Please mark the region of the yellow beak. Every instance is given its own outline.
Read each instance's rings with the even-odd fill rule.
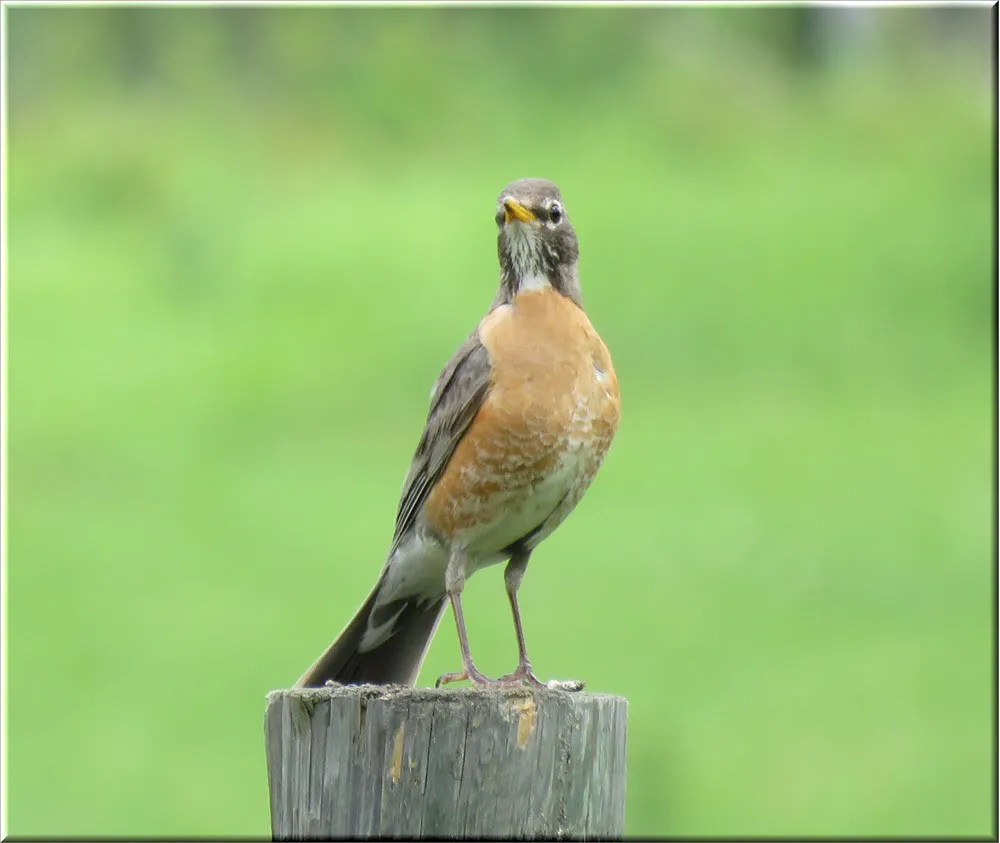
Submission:
[[[504,198],[505,216],[505,224],[508,224],[515,219],[523,223],[528,223],[533,222],[536,218],[533,213],[511,197]]]

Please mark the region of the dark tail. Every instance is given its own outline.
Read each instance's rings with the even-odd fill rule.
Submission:
[[[424,604],[409,600],[401,600],[378,608],[378,615],[383,618],[390,618],[399,613],[392,624],[389,638],[372,649],[361,651],[360,646],[376,601],[381,581],[374,589],[346,628],[296,683],[295,687],[321,687],[329,680],[342,684],[397,684],[413,686],[443,611],[445,602],[444,598]]]

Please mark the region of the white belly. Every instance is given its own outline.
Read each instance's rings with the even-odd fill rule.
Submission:
[[[573,448],[566,451],[550,472],[534,486],[530,494],[521,498],[505,509],[503,515],[490,524],[479,526],[460,537],[468,559],[467,573],[507,560],[508,555],[502,552],[512,544],[541,527],[530,543],[532,547],[550,534],[569,513],[584,492],[592,474],[593,456],[584,448]],[[384,598],[388,600],[408,596],[424,596],[431,600],[444,594],[445,571],[451,548],[417,530],[411,537],[397,548],[388,562]]]
[[[551,533],[568,512],[560,512],[571,498],[574,505],[579,498],[575,493],[587,471],[591,456],[585,448],[576,447],[565,451],[550,471],[533,486],[529,494],[511,503],[500,518],[490,524],[475,528],[466,539],[471,566],[478,568],[487,566],[505,558],[497,554],[544,525],[532,539],[532,546]]]

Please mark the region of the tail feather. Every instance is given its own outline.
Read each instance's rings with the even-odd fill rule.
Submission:
[[[388,607],[376,607],[381,580],[344,630],[298,681],[294,687],[321,687],[329,680],[342,684],[389,684],[414,685],[420,668],[442,615],[445,602],[444,598],[423,603],[410,599],[393,602],[390,613],[395,616],[387,639],[371,649],[362,649],[363,638],[370,627],[369,621],[374,610],[381,616]]]

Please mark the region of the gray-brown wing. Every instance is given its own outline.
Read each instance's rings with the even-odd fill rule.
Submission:
[[[423,504],[484,401],[490,388],[490,364],[488,352],[478,339],[478,332],[474,331],[467,339],[447,364],[435,383],[426,425],[420,440],[404,485],[398,508],[392,548],[395,549],[412,528]]]

